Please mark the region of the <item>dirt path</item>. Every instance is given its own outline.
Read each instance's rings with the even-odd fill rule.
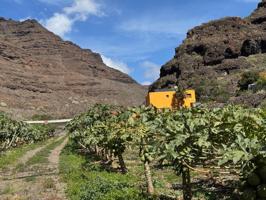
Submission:
[[[2,175],[0,175],[0,199],[3,200],[62,200],[66,199],[64,192],[64,186],[59,180],[59,156],[62,150],[67,143],[68,139],[67,138],[63,140],[63,135],[56,140],[49,144],[43,146],[31,151],[27,152],[17,163],[23,166],[21,170],[20,168],[15,174],[14,171],[15,167],[11,167],[9,171]],[[47,157],[47,162],[42,163],[26,164],[29,160],[37,156],[39,152],[41,152],[45,150],[47,154],[39,156]],[[53,142],[56,146],[51,149],[51,145],[53,145]]]
[[[17,164],[24,164],[35,155],[43,149],[48,145],[49,145],[49,143],[47,144],[42,146],[35,149],[29,151],[23,156],[18,160]]]

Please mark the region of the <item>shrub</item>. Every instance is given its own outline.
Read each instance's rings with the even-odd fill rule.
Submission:
[[[266,114],[266,100],[265,100],[261,102],[260,107],[265,113]],[[266,115],[265,115],[265,116],[266,116]]]
[[[256,91],[265,90],[266,90],[266,79],[259,78],[259,80],[257,82],[255,89]]]
[[[50,136],[54,136],[56,127],[56,125],[52,124],[44,124],[46,125],[39,124],[36,124],[32,125],[33,128],[40,131],[41,132],[45,132]],[[36,114],[34,115],[33,115],[31,119],[34,120],[38,121],[39,120],[49,120],[53,119],[52,116],[47,115],[43,114]]]
[[[224,87],[220,86],[215,88],[214,89],[214,90],[212,94],[211,99],[217,102],[222,103],[227,103],[230,98],[230,93],[227,91],[229,90]]]
[[[263,71],[259,73],[259,77],[262,79],[266,80],[266,71]]]
[[[246,72],[244,73],[243,73],[241,78],[238,83],[238,85],[241,91],[242,90],[247,90],[249,85],[257,82],[259,78],[259,74],[256,72]]]

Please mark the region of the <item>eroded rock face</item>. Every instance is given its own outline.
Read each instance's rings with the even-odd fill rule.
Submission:
[[[256,24],[261,25],[264,29],[265,31],[266,25],[266,11],[265,13],[266,5],[266,1],[264,0],[261,1],[263,2],[260,2],[257,9],[250,15],[248,19],[254,24]]]
[[[106,66],[99,55],[88,49],[82,49],[78,46],[70,42],[64,41],[59,37],[50,32],[43,27],[35,20],[29,20],[21,22],[0,18],[0,101],[9,104],[4,108],[0,108],[3,111],[10,112],[18,118],[28,118],[34,114],[40,114],[45,113],[57,117],[71,117],[76,114],[85,110],[88,105],[96,103],[107,103],[123,105],[137,105],[143,103],[146,90],[127,75]]]
[[[172,87],[177,84],[186,88],[190,87],[195,88],[201,97],[209,99],[219,96],[228,96],[223,101],[229,100],[237,95],[237,83],[242,73],[249,70],[259,70],[266,69],[266,0],[263,0],[255,11],[248,17],[244,19],[237,17],[229,17],[213,21],[194,28],[187,33],[187,37],[181,45],[176,50],[174,58],[162,67],[160,77],[149,89],[152,90],[163,88]]]

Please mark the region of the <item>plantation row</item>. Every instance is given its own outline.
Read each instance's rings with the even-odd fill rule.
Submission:
[[[266,198],[266,177],[259,177],[257,162],[259,158],[262,169],[266,165],[265,161],[266,127],[266,113],[260,109],[249,109],[236,106],[230,106],[223,108],[212,109],[202,108],[185,109],[177,111],[165,110],[159,110],[149,107],[130,108],[126,109],[107,105],[95,105],[85,113],[77,117],[66,126],[73,142],[90,152],[96,154],[101,157],[103,161],[111,163],[115,157],[118,158],[120,167],[122,173],[127,173],[127,167],[123,157],[126,149],[133,148],[138,148],[139,158],[143,164],[147,185],[147,192],[151,195],[155,193],[153,185],[152,174],[150,165],[155,163],[160,166],[172,166],[178,176],[182,174],[183,188],[183,196],[185,200],[192,199],[191,179],[190,172],[200,166],[207,169],[211,166],[229,167],[238,168],[242,172],[241,176],[243,183],[240,189],[242,195],[241,199],[245,199],[248,193],[252,192],[253,197],[248,199]],[[254,181],[254,175],[257,180]]]
[[[36,125],[29,125],[25,123],[21,122],[18,122],[9,118],[4,114],[0,113],[0,152],[4,151],[11,148],[20,146],[26,144],[38,142],[48,138],[54,135],[54,129],[48,126]]]

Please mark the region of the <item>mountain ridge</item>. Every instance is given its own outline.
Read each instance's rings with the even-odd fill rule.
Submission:
[[[213,100],[219,103],[237,103],[257,106],[266,99],[265,93],[248,94],[248,92],[244,93],[239,93],[238,83],[241,78],[242,74],[248,71],[266,71],[266,1],[262,0],[258,5],[257,9],[249,16],[245,18],[235,17],[227,17],[205,23],[188,31],[187,37],[180,46],[176,48],[175,54],[174,58],[161,67],[160,78],[150,87],[150,91],[162,88],[170,88],[176,85],[186,88],[193,88],[197,91],[199,99],[203,101],[209,100]]]
[[[95,53],[89,49],[82,49],[77,45],[69,41],[64,41],[59,37],[46,29],[35,20],[28,20],[21,22],[0,18],[0,110],[9,113],[18,118],[28,118],[35,114],[48,114],[57,117],[71,117],[76,114],[83,111],[90,105],[96,103],[107,103],[127,106],[132,105],[138,105],[142,103],[146,92],[146,89],[140,85],[128,75],[109,67],[104,64],[100,54]]]

